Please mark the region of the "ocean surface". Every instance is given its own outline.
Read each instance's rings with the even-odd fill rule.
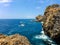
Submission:
[[[26,36],[32,45],[48,45],[48,43],[51,43],[53,41],[49,40],[50,38],[48,38],[47,36],[44,35],[44,32],[42,31],[42,24],[40,22],[35,22],[34,19],[0,19],[0,32],[1,34],[12,35],[12,34],[19,34],[24,36]],[[50,42],[49,42],[50,41]],[[54,43],[54,42],[53,42]],[[51,44],[52,45],[52,44]],[[55,44],[54,45],[55,45]]]

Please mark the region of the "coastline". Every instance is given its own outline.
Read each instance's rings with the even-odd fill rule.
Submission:
[[[49,37],[57,43],[57,45],[60,45],[60,5],[58,4],[52,4],[54,5],[49,5],[46,9],[43,16],[39,15],[36,17],[37,21],[40,22],[45,22],[43,24],[43,28],[45,35],[49,36]]]
[[[0,34],[0,45],[31,45],[31,44],[28,39],[24,36],[17,34],[12,35],[8,36],[9,35]]]

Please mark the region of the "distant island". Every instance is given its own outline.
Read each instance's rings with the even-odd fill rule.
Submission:
[[[36,17],[37,21],[42,22],[43,22],[43,29],[45,34],[51,38],[59,45],[60,45],[60,5],[58,4],[52,4],[54,5],[49,5],[46,9],[43,16],[39,15]]]

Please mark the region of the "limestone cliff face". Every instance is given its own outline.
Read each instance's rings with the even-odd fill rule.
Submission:
[[[54,4],[49,6],[48,6],[45,11],[44,13],[44,17],[43,15],[41,20],[39,17],[39,21],[43,21],[44,23],[43,22],[43,27],[45,34],[52,38],[53,39],[58,43],[60,43],[60,38],[59,40],[60,36],[60,5],[56,4]],[[37,17],[38,19],[38,16]]]
[[[43,17],[44,16],[39,15],[36,17],[37,21],[42,21]]]
[[[1,34],[0,35],[0,45],[31,45],[27,38],[18,34],[13,35],[9,36],[8,36]]]

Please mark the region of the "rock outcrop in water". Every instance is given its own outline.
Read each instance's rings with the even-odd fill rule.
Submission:
[[[9,36],[8,36],[1,34],[0,35],[0,45],[31,45],[27,38],[18,34],[13,35]]]
[[[48,6],[45,11],[43,16],[37,16],[36,18],[40,23],[42,20],[43,24],[43,29],[46,35],[47,35],[53,39],[55,42],[56,40],[56,43],[60,45],[60,5],[56,4],[54,4],[49,6]]]

